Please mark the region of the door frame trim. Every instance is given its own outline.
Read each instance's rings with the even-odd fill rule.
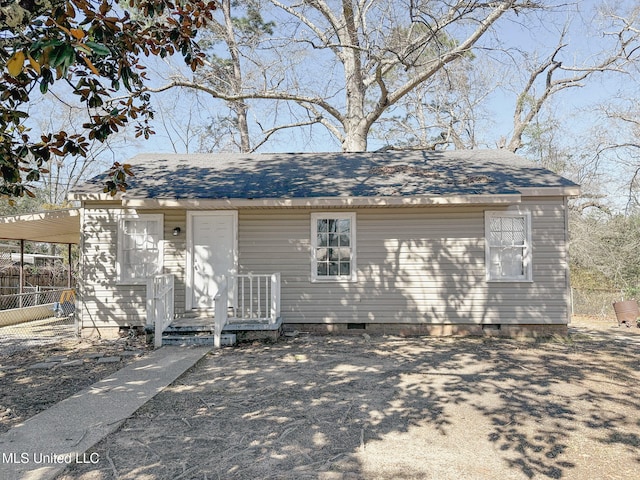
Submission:
[[[187,211],[186,257],[185,310],[190,311],[194,309],[193,300],[193,283],[194,279],[193,270],[193,226],[195,218],[202,216],[208,216],[215,215],[232,217],[232,247],[233,267],[228,278],[229,294],[229,305],[234,307],[236,298],[235,291],[235,280],[238,270],[238,210],[208,210],[200,211]]]

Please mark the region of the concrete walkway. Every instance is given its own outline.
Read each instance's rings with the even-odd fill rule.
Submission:
[[[38,414],[0,436],[0,480],[39,480],[52,479],[62,471],[69,462],[96,462],[101,460],[84,453],[106,436],[119,428],[121,424],[139,408],[174,381],[210,351],[211,347],[188,348],[184,347],[164,347],[150,353],[90,387]]]

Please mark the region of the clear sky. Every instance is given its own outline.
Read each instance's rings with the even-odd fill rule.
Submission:
[[[592,7],[605,2],[580,2],[580,15],[574,5],[569,5],[559,11],[550,22],[549,16],[513,16],[500,23],[497,30],[501,43],[506,38],[513,55],[514,62],[523,61],[520,53],[516,53],[515,49],[527,52],[532,58],[536,55],[545,56],[557,45],[560,31],[569,25],[565,38],[568,45],[559,57],[565,65],[584,65],[595,60],[603,42],[602,25],[596,22]],[[149,151],[194,150],[195,142],[183,142],[179,137],[189,123],[196,123],[227,111],[222,102],[213,101],[204,94],[199,95],[200,100],[196,102],[185,94],[174,91],[156,95],[165,104],[169,104],[177,121],[170,114],[159,112],[156,124],[157,135],[152,140],[131,145],[132,150]],[[554,97],[547,104],[561,120],[567,119],[565,124],[576,135],[588,130],[597,119],[593,119],[592,107],[616,94],[622,88],[632,86],[633,80],[630,76],[596,74],[586,82],[584,87],[567,89]],[[315,126],[311,130],[277,133],[260,151],[337,151],[341,146],[320,126]],[[483,144],[490,147],[495,146],[500,136],[508,136],[512,129],[514,108],[518,87],[510,88],[506,86],[493,92],[487,107],[490,113],[491,121],[483,135]],[[524,63],[521,72],[511,71],[509,82],[523,84],[526,76]],[[156,61],[151,68],[159,73],[159,77],[166,77],[171,73]],[[260,115],[266,115],[258,107],[251,113],[267,127],[272,126]],[[381,146],[372,140],[368,148],[372,150]],[[157,78],[155,82],[160,85],[164,80]]]
[[[494,72],[496,81],[504,81],[505,85],[491,93],[487,104],[488,120],[477,127],[481,146],[492,148],[496,146],[500,137],[510,137],[513,125],[513,112],[518,93],[527,76],[524,52],[533,60],[536,55],[546,57],[558,43],[559,33],[568,25],[565,38],[567,45],[560,57],[565,66],[580,65],[594,61],[605,40],[601,31],[611,31],[595,16],[593,7],[605,5],[600,1],[589,1],[576,4],[567,4],[553,16],[538,14],[511,16],[497,25],[496,33],[482,42],[482,46],[508,47],[512,53],[512,61],[504,72]],[[195,152],[198,148],[198,125],[206,124],[211,118],[228,112],[223,103],[201,94],[197,98],[188,93],[174,90],[155,95],[157,112],[153,127],[157,133],[148,140],[134,139],[131,130],[111,143],[111,147],[98,154],[105,162],[122,161],[140,152]],[[603,120],[602,114],[594,110],[594,105],[618,96],[620,90],[636,89],[635,78],[630,75],[597,74],[586,82],[584,87],[565,90],[548,101],[546,113],[551,112],[561,122],[563,139],[559,140],[568,146],[589,137],[591,128]],[[321,126],[317,125],[303,130],[289,130],[274,135],[271,141],[260,148],[261,152],[303,151],[335,151],[340,149],[339,143]],[[153,86],[162,85],[168,77],[176,72],[158,59],[148,59]],[[265,110],[261,110],[257,102],[252,103],[258,107],[251,112],[251,119],[260,121],[266,129],[271,127]],[[373,150],[383,145],[371,139],[368,149]],[[488,50],[478,52],[479,63],[484,54],[498,55]],[[278,110],[286,124],[286,107]],[[512,68],[518,62],[522,62],[522,68]],[[190,74],[181,68],[183,74]]]

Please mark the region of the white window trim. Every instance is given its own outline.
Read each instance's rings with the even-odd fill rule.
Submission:
[[[124,214],[119,217],[118,224],[118,238],[117,247],[116,270],[118,284],[125,285],[131,285],[146,284],[147,278],[122,279],[122,261],[124,254],[123,250],[124,242],[123,234],[124,230],[124,221],[134,219],[144,221],[155,221],[159,222],[159,230],[160,232],[158,250],[158,268],[156,274],[162,273],[163,269],[164,245],[164,214]]]
[[[485,262],[486,278],[487,282],[496,283],[533,282],[532,253],[532,233],[531,212],[527,210],[507,210],[505,211],[485,211]],[[491,247],[489,243],[490,235],[490,219],[497,217],[524,217],[525,223],[525,236],[523,262],[524,264],[524,275],[515,277],[491,278]]]
[[[356,231],[356,212],[334,212],[328,211],[326,212],[311,213],[311,281],[314,283],[320,283],[353,282],[357,282],[357,265],[356,252],[357,248]],[[351,276],[317,276],[317,260],[316,256],[317,242],[317,220],[322,218],[339,219],[349,219],[351,227],[351,257],[350,261],[351,269]]]

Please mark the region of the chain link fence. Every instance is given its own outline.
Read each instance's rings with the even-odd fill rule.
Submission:
[[[76,334],[75,314],[75,300],[72,290],[46,287],[33,287],[31,292],[19,294],[0,295],[0,350],[6,355],[10,349],[12,351],[43,344],[56,342],[61,340],[74,338]]]
[[[616,319],[613,307],[613,302],[621,299],[619,291],[613,291],[605,289],[581,289],[571,288],[572,311],[574,315],[582,315],[598,317],[604,319]]]
[[[61,294],[67,289],[61,289],[58,287],[24,287],[24,293],[20,294],[19,293],[0,295],[0,312],[5,312],[9,310],[46,305],[51,305],[59,301]]]

